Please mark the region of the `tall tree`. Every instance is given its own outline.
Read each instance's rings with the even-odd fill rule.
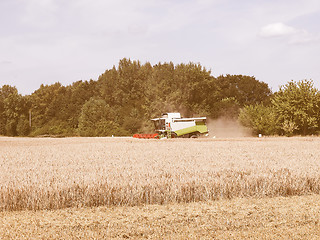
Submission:
[[[19,120],[22,114],[26,114],[27,110],[25,98],[21,96],[18,92],[17,88],[8,85],[4,85],[0,90],[0,113],[1,117],[0,124],[0,134],[12,136],[18,135],[17,128]]]
[[[79,119],[79,126],[78,131],[81,136],[103,136],[120,135],[118,130],[119,126],[113,121],[114,113],[110,107],[103,99],[95,98],[93,97],[83,105]]]
[[[286,133],[291,131],[295,133],[304,135],[313,133],[317,129],[319,128],[320,118],[320,95],[319,90],[316,89],[312,80],[301,80],[299,81],[290,81],[285,85],[281,86],[279,91],[275,95],[272,100],[272,103],[275,109],[278,116],[278,120],[281,125],[283,131]]]
[[[225,75],[227,76],[222,75],[217,78],[217,84],[220,89],[220,93],[223,97],[222,98],[230,97],[234,97],[238,102],[241,106],[253,104],[258,103],[264,103],[269,101],[272,94],[271,90],[266,83],[257,80],[253,77],[240,75]]]
[[[242,125],[251,129],[255,135],[261,134],[266,135],[274,135],[278,133],[277,120],[277,116],[275,110],[273,106],[266,106],[263,104],[255,104],[251,105],[247,105],[240,110],[239,119],[239,120]]]

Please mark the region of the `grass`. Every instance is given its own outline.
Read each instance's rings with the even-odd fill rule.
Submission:
[[[0,141],[0,211],[45,210],[50,210],[74,207],[123,206],[140,206],[148,204],[155,204],[164,205],[182,203],[215,201],[223,199],[244,198],[252,197],[256,198],[300,195],[319,194],[320,190],[320,138],[271,138],[211,139],[198,139],[144,140],[125,138],[83,138],[47,139],[9,138],[2,137]]]

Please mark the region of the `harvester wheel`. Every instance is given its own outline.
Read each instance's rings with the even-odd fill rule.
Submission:
[[[199,134],[194,134],[189,137],[191,138],[198,138],[199,136]]]
[[[171,134],[171,138],[177,138],[177,134],[173,132]]]

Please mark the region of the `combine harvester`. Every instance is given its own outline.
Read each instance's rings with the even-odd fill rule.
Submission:
[[[154,122],[155,128],[157,133],[151,134],[134,134],[133,137],[135,138],[150,139],[171,138],[175,138],[179,137],[184,138],[195,138],[199,137],[203,135],[208,135],[208,130],[206,124],[206,117],[190,118],[182,118],[180,113],[164,113],[161,118],[150,119]]]

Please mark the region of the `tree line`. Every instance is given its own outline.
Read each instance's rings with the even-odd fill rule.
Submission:
[[[254,134],[274,135],[315,134],[320,130],[320,118],[319,114],[320,98],[319,91],[313,87],[313,81],[304,80],[297,82],[291,81],[274,94],[267,84],[258,80],[251,76],[237,75],[222,75],[214,78],[210,71],[198,64],[192,63],[175,65],[171,62],[152,65],[148,62],[144,64],[124,58],[114,67],[105,71],[96,81],[77,81],[68,86],[64,86],[58,82],[51,85],[42,85],[30,95],[22,96],[14,86],[5,85],[0,88],[0,135],[15,136],[39,136],[43,135],[60,136],[122,136],[140,133],[153,132],[153,126],[149,119],[160,116],[164,112],[181,112],[185,117],[198,116],[206,116],[211,119],[222,117],[237,119],[245,126],[252,129]]]

